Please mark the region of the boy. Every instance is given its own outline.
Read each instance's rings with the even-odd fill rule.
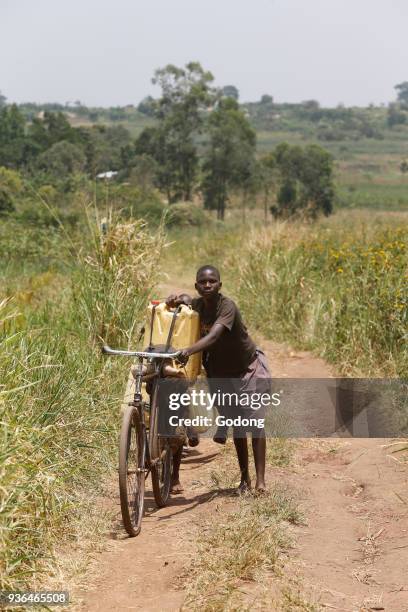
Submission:
[[[238,309],[234,302],[220,293],[222,285],[219,271],[213,265],[204,265],[197,270],[195,288],[201,297],[193,299],[185,294],[179,296],[171,295],[165,301],[171,308],[183,303],[190,305],[200,314],[201,339],[193,345],[182,350],[181,357],[186,359],[192,354],[203,351],[203,360],[212,393],[216,386],[220,391],[231,390],[241,392],[250,393],[259,389],[259,382],[266,392],[269,388],[270,375],[264,354],[257,347],[248,334]],[[248,451],[246,430],[234,426],[233,436],[242,478],[237,492],[242,494],[251,488],[248,465]],[[252,444],[256,473],[256,492],[265,492],[265,452],[266,446],[264,429],[252,430]],[[250,408],[243,408],[239,403],[230,408],[229,415],[247,418],[253,415]],[[214,441],[225,445],[227,434],[227,428],[218,428]],[[225,409],[220,406],[219,410],[220,414]],[[212,383],[212,379],[219,379]]]

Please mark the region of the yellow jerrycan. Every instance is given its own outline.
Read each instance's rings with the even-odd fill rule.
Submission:
[[[147,311],[147,319],[145,328],[144,345],[144,349],[160,347],[162,349],[170,348],[176,350],[189,347],[200,339],[200,327],[199,314],[189,306],[182,305],[175,309],[169,309],[165,303],[154,300],[149,305]],[[173,365],[184,372],[187,379],[193,381],[199,376],[201,369],[201,353],[196,353],[190,357],[186,366],[175,363]]]

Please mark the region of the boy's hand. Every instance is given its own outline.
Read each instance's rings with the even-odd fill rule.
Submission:
[[[171,294],[166,298],[165,302],[168,307],[173,308],[179,305],[179,303],[177,303],[178,299],[178,296],[175,294]]]
[[[179,353],[178,357],[177,358],[178,361],[185,365],[188,361],[190,354],[190,353],[189,349],[182,349]]]
[[[190,305],[191,303],[191,297],[186,294],[182,294],[178,296],[175,294],[170,294],[165,301],[166,305],[170,308],[174,308],[180,306],[181,304]]]

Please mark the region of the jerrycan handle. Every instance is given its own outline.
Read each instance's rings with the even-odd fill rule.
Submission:
[[[150,332],[149,345],[148,350],[150,351],[154,348],[152,344],[153,328],[154,323],[155,313],[157,306],[160,304],[160,300],[151,300],[151,304],[153,305],[151,318],[150,327]]]
[[[168,335],[164,352],[167,352],[170,346],[173,334],[176,321],[178,315],[180,311],[182,306],[181,305],[177,307],[173,313],[172,319]]]

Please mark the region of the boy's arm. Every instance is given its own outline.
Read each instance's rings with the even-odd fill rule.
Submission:
[[[214,324],[208,334],[203,337],[190,347],[182,350],[180,354],[181,359],[190,357],[189,356],[198,352],[206,350],[212,346],[219,338],[223,333],[225,329],[224,325],[219,323],[214,323]]]
[[[216,342],[225,331],[231,331],[235,320],[237,308],[232,300],[225,300],[221,308],[219,315],[210,330],[208,334],[203,337],[193,345],[181,351],[180,357],[186,359],[191,355],[198,352],[207,350],[209,348]]]

